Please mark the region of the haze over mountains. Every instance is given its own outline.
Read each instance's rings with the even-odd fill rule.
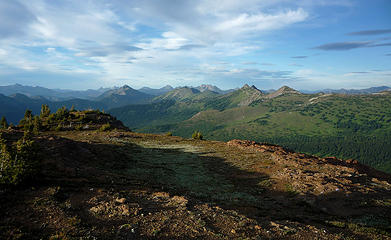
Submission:
[[[38,86],[29,86],[18,84],[13,84],[15,85],[0,86],[0,94],[7,96],[19,93],[31,97],[40,96],[53,101],[57,101],[68,100],[74,98],[86,99],[93,100],[104,95],[108,95],[115,92],[116,89],[120,89],[125,87],[132,88],[126,85],[122,87],[105,88],[82,90],[51,89]],[[300,92],[309,94],[322,92],[327,93],[354,94],[364,94],[373,93],[390,90],[391,88],[387,86],[380,86],[378,87],[374,87],[363,89],[322,89],[313,91],[305,90],[300,90]],[[173,86],[167,85],[158,89],[143,87],[136,90],[149,95],[158,96],[174,90]],[[201,92],[207,90],[222,94],[228,93],[238,89],[233,89],[223,90],[215,86],[208,84],[203,84],[196,87],[190,87],[198,90]],[[261,90],[264,92],[272,92],[277,90],[271,89],[269,90]]]

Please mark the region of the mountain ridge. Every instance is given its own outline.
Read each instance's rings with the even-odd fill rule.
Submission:
[[[76,98],[87,99],[91,100],[108,91],[117,89],[120,87],[105,88],[80,90],[53,89],[37,86],[32,86],[22,85],[17,83],[12,85],[0,86],[0,94],[8,96],[16,93],[20,93],[30,97],[41,96],[52,101],[57,101],[68,100],[72,98]],[[323,92],[323,93],[360,94],[366,94],[373,93],[390,90],[391,88],[387,86],[381,86],[377,87],[373,87],[361,89],[324,89],[311,91],[305,90],[300,90],[300,92],[308,94],[313,94]],[[155,96],[164,94],[174,89],[171,85],[167,85],[163,87],[158,89],[143,87],[137,90]],[[199,86],[193,87],[199,90],[203,90],[208,89],[217,93],[224,94],[237,90],[237,89],[222,90],[216,86],[209,84],[203,84]],[[271,90],[261,90],[265,93],[269,93],[277,90],[269,89]]]
[[[144,104],[149,102],[153,97],[152,95],[141,92],[132,88],[127,85],[125,85],[119,88],[107,91],[95,99],[96,101],[104,103],[108,108],[119,107],[131,104]]]

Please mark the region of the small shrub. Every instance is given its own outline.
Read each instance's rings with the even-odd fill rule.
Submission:
[[[168,136],[172,136],[173,135],[172,132],[168,132],[164,135]]]
[[[111,126],[108,122],[107,124],[103,124],[99,129],[99,131],[106,131],[110,129],[111,127]]]
[[[55,129],[55,131],[61,131],[62,130],[62,126],[60,122]]]
[[[38,163],[37,150],[36,146],[33,141],[23,137],[18,142],[17,140],[16,146],[11,145],[7,145],[4,139],[0,139],[0,184],[5,185],[17,185],[23,182],[28,179],[33,178],[38,172]]]
[[[198,140],[202,140],[203,138],[203,136],[201,132],[197,130],[198,131],[196,131],[192,134],[192,138]]]
[[[75,130],[80,131],[82,128],[83,127],[82,124],[79,124],[75,126]]]

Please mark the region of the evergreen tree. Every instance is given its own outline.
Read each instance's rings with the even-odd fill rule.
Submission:
[[[31,130],[32,122],[33,115],[31,110],[27,109],[25,112],[24,118],[19,122],[21,126],[22,125],[24,129],[25,130],[27,131]]]
[[[51,112],[48,105],[44,104],[43,104],[41,108],[40,118],[41,116],[41,118],[46,117],[48,117],[49,116]]]
[[[28,109],[25,111],[24,119],[27,120],[31,120],[33,116],[32,111]]]
[[[63,120],[67,119],[67,118],[69,114],[69,113],[68,109],[64,106],[63,107],[58,109],[56,113],[56,119],[59,120]]]
[[[8,127],[8,123],[5,117],[3,116],[1,119],[0,124],[0,128],[7,129]]]
[[[38,134],[41,129],[41,125],[42,126],[40,118],[37,116],[34,117],[33,126],[33,132],[34,134]]]

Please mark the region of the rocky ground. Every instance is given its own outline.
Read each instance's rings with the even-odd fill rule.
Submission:
[[[46,132],[34,138],[40,147],[41,165],[41,174],[38,181],[17,189],[1,190],[0,195],[0,239],[223,239],[391,239],[391,176],[362,165],[353,160],[345,161],[334,158],[320,158],[293,152],[278,146],[239,140],[225,142],[192,140],[171,136],[140,134],[122,131],[101,132],[93,131]],[[5,137],[16,140],[21,133],[11,132]]]

